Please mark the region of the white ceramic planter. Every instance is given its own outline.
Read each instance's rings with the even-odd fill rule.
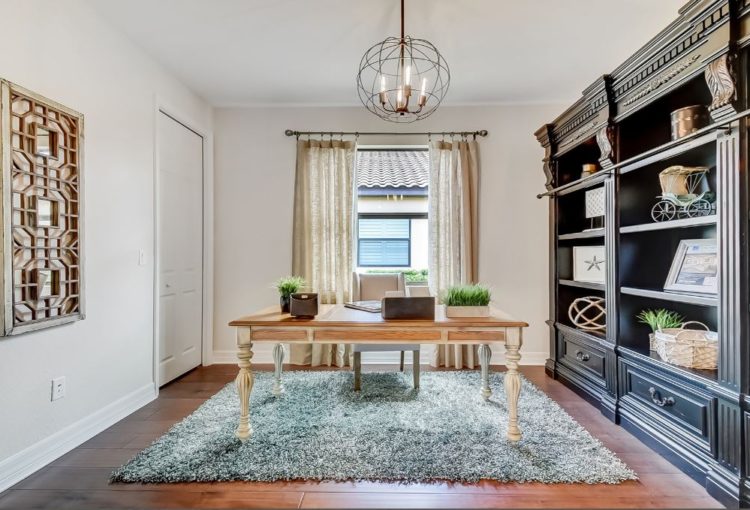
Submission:
[[[445,306],[445,315],[450,318],[473,317],[488,317],[490,314],[490,306]]]

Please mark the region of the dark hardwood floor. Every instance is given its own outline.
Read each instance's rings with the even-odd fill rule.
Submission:
[[[355,482],[200,483],[147,485],[107,483],[111,470],[123,463],[214,394],[235,376],[236,368],[230,364],[196,369],[163,388],[158,399],[90,440],[0,495],[0,508],[289,508],[381,508],[385,507],[496,508],[506,507],[575,508],[721,508],[720,504],[710,497],[703,488],[621,428],[608,421],[595,409],[560,383],[546,377],[542,367],[522,367],[523,374],[560,404],[573,417],[638,473],[640,480],[614,485],[515,483],[482,482],[477,484],[440,483],[432,484],[410,484]],[[271,369],[269,365],[257,369]]]

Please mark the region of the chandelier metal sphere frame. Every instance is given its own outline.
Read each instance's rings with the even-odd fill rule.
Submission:
[[[447,93],[450,82],[450,70],[446,61],[434,45],[430,41],[404,36],[404,0],[401,0],[401,37],[389,37],[368,49],[362,58],[357,79],[358,94],[364,106],[371,112],[385,120],[400,123],[409,123],[424,119],[436,111]]]

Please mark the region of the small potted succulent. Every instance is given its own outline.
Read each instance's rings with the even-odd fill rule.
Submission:
[[[296,276],[288,276],[280,279],[274,284],[280,295],[280,299],[281,313],[290,313],[290,303],[291,295],[298,292],[305,285],[305,281],[302,277]]]
[[[489,306],[491,299],[491,293],[488,288],[480,284],[467,285],[453,286],[446,289],[443,301],[446,306],[445,313],[447,317],[485,317],[489,316]]]
[[[657,309],[655,310],[643,310],[635,317],[642,323],[649,325],[652,331],[649,335],[650,343],[650,350],[655,350],[655,332],[669,328],[680,328],[684,322],[684,318],[676,312],[663,309]]]

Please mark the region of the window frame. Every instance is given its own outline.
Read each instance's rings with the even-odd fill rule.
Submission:
[[[382,213],[376,212],[362,213],[356,210],[356,243],[357,251],[355,263],[357,268],[369,269],[388,268],[411,269],[412,259],[412,242],[413,228],[411,220],[418,219],[429,219],[429,212],[421,213]],[[362,238],[360,237],[359,222],[362,219],[409,219],[409,228],[408,247],[408,260],[406,265],[366,265],[360,264],[361,252],[361,244]],[[412,151],[417,152],[425,152],[429,153],[429,145],[413,145],[409,144],[403,145],[393,145],[389,144],[383,145],[375,144],[377,145],[361,145],[357,147],[356,152]],[[376,238],[385,241],[401,241],[405,238]],[[359,197],[359,190],[357,187],[357,197]],[[375,238],[365,238],[365,240],[371,239]]]

